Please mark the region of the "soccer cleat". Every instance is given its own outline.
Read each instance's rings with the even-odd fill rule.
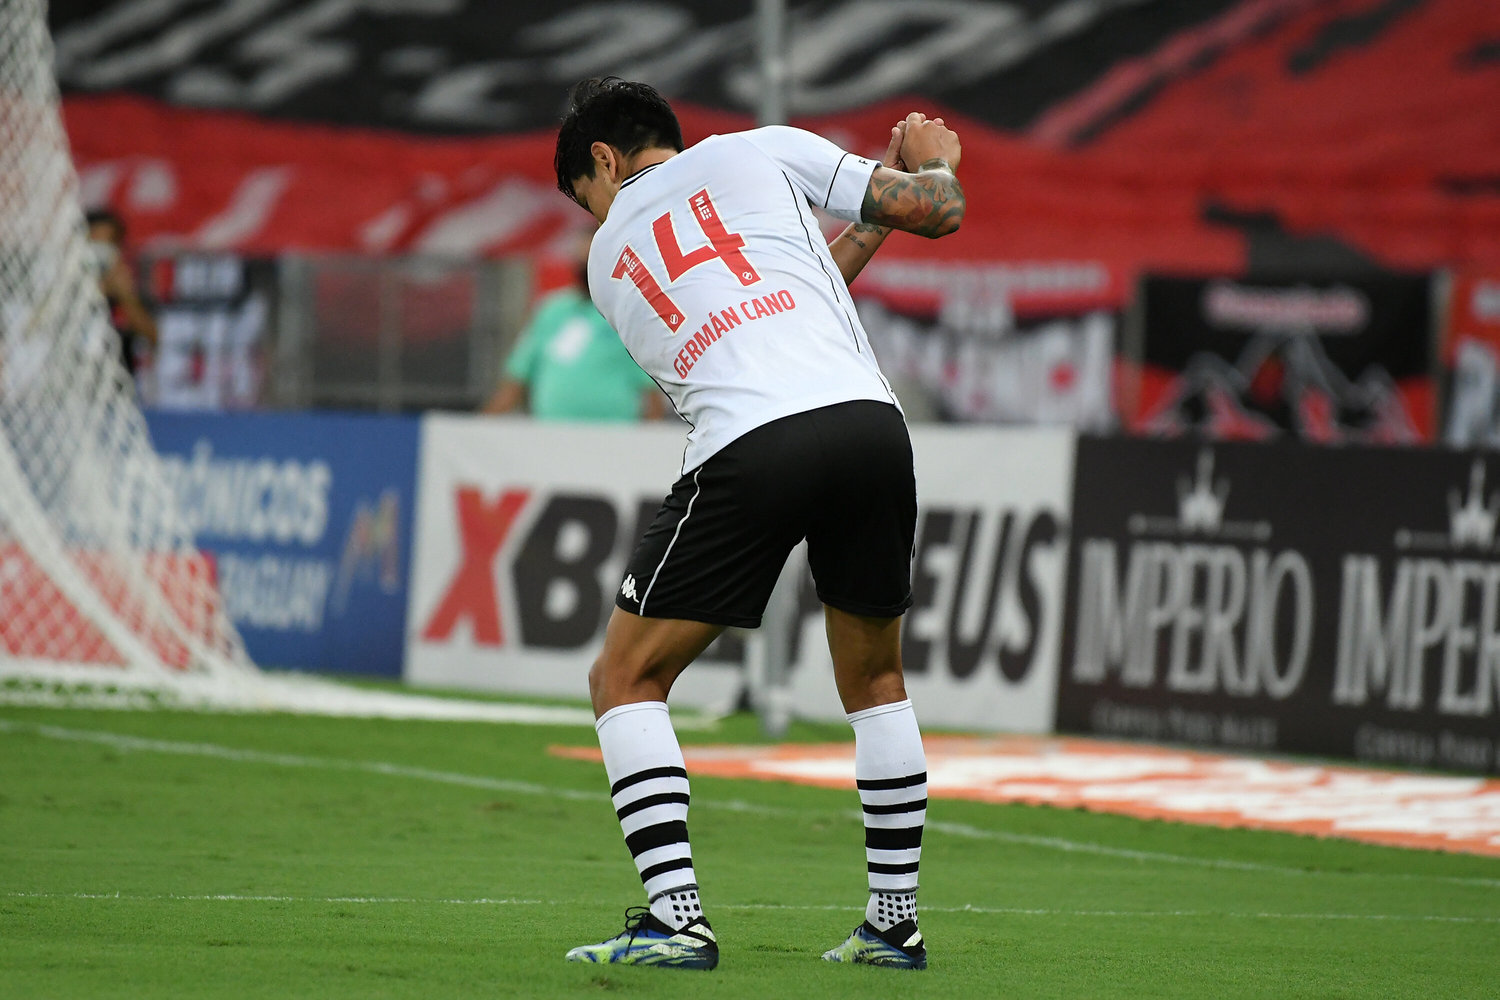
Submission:
[[[867,920],[854,930],[844,943],[822,955],[824,961],[864,964],[893,968],[926,969],[927,961],[923,940],[915,921],[907,919],[884,931],[879,930]]]
[[[675,930],[654,916],[647,907],[631,907],[626,912],[625,930],[621,934],[598,944],[575,947],[565,954],[568,961],[602,964],[646,965],[710,970],[717,966],[719,955],[715,937],[707,920],[700,917],[682,928]]]

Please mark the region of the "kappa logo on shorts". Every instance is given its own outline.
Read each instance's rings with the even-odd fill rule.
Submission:
[[[621,586],[620,593],[627,599],[633,601],[637,601],[636,582],[633,575],[627,574]]]

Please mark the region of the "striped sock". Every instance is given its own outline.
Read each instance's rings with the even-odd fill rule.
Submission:
[[[916,717],[909,699],[856,712],[847,716],[855,732],[855,774],[864,814],[870,896],[865,919],[883,931],[907,919],[915,921],[920,851],[927,800],[926,762]]]
[[[682,755],[665,702],[644,702],[616,706],[595,721],[616,813],[647,894],[652,914],[677,929],[702,916],[686,823],[689,803],[689,787]]]

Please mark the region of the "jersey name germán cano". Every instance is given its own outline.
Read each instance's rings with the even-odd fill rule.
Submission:
[[[659,383],[690,428],[683,463],[684,474],[747,431],[785,416],[848,400],[873,399],[899,405],[878,366],[848,290],[833,261],[811,204],[839,219],[856,222],[876,161],[850,154],[817,135],[785,125],[709,137],[664,162],[627,178],[592,243],[588,269],[591,296],[637,363]]]

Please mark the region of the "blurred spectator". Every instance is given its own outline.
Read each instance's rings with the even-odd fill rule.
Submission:
[[[481,411],[492,414],[526,411],[543,420],[624,421],[661,418],[665,410],[665,398],[654,382],[632,359],[617,335],[593,305],[587,290],[588,237],[579,240],[571,260],[571,284],[542,298],[506,362],[499,384]]]
[[[107,209],[94,209],[86,214],[89,247],[94,256],[100,277],[101,287],[110,308],[111,322],[119,338],[120,357],[126,369],[133,377],[137,366],[137,354],[155,346],[158,339],[157,325],[138,292],[132,272],[125,258],[125,228],[122,218]]]

